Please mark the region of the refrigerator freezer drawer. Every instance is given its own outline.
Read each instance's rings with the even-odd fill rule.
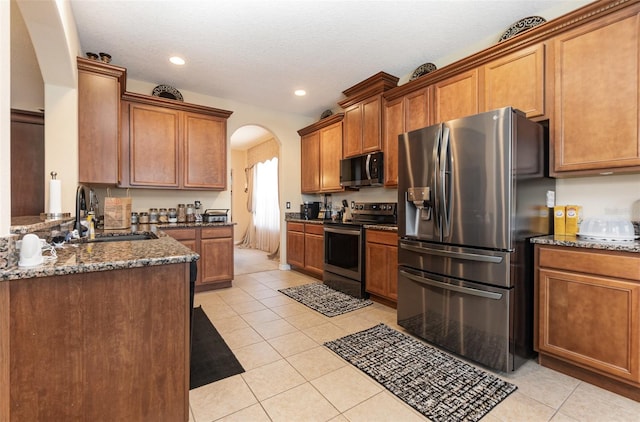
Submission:
[[[511,253],[445,245],[401,239],[399,251],[399,264],[409,267],[427,271],[438,274],[446,274],[455,278],[509,288],[513,284],[510,276],[511,266]]]
[[[398,324],[418,336],[438,346],[492,368],[502,371],[514,371],[514,357],[510,347],[510,320],[509,316],[513,290],[485,286],[444,277],[400,266],[398,284]]]

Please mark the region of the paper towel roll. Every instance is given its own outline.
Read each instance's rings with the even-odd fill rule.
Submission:
[[[62,188],[61,187],[61,180],[50,180],[49,189],[49,214],[59,214],[62,212],[61,205]]]

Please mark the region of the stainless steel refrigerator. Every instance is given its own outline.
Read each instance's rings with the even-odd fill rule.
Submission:
[[[406,133],[399,137],[398,222],[399,243],[398,324],[434,344],[494,369],[505,371],[514,370],[533,354],[533,249],[529,242],[531,237],[549,233],[550,219],[546,203],[547,192],[555,190],[555,181],[547,176],[547,147],[543,126],[526,119],[521,111],[508,107],[446,122]]]

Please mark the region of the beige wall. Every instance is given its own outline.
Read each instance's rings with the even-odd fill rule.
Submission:
[[[247,210],[247,193],[245,193],[245,178],[244,169],[247,165],[247,155],[246,150],[231,149],[231,166],[233,174],[233,179],[231,187],[232,191],[232,201],[231,205],[232,221],[237,224],[234,228],[234,239],[236,243],[242,240],[242,237],[246,231],[250,221],[251,215]]]
[[[11,0],[11,107],[15,109],[37,111],[44,109],[44,84],[33,45],[23,18],[15,0]]]

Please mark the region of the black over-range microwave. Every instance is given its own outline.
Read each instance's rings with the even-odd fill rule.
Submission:
[[[383,152],[367,154],[358,156],[342,159],[340,163],[340,185],[344,187],[382,186],[384,182],[383,169]]]

